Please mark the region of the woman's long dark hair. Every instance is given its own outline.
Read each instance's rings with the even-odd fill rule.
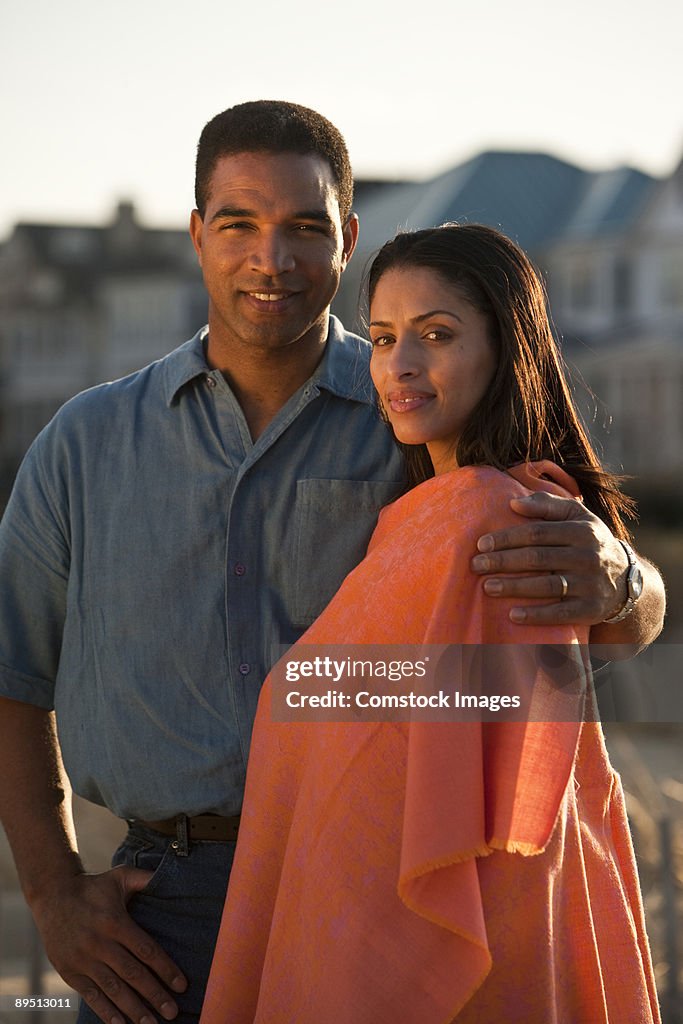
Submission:
[[[497,367],[488,390],[474,410],[454,449],[457,465],[490,465],[503,470],[520,462],[552,459],[576,479],[587,507],[607,523],[618,538],[630,538],[623,518],[635,518],[635,503],[619,489],[621,478],[603,469],[576,410],[567,381],[565,370],[550,324],[544,287],[531,262],[517,245],[495,229],[479,224],[451,225],[400,234],[382,247],[368,270],[368,300],[371,305],[379,279],[390,269],[419,268],[435,271],[447,284],[457,287],[464,297],[488,320],[491,339],[497,350]],[[434,475],[426,447],[400,445],[406,456],[411,487]]]

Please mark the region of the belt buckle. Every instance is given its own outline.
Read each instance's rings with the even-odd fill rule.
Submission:
[[[186,815],[178,815],[175,822],[176,832],[176,839],[171,843],[171,847],[177,856],[187,857],[189,853],[188,828],[188,819]]]

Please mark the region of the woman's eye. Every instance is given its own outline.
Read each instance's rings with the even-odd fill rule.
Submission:
[[[382,336],[377,336],[371,339],[372,343],[374,347],[383,347],[390,343],[393,339],[389,336],[384,335]]]
[[[425,334],[424,336],[426,340],[430,340],[437,341],[445,340],[450,337],[449,333],[445,331],[441,330],[432,330]]]

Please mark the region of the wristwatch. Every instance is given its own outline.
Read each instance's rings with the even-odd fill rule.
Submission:
[[[632,611],[643,590],[643,579],[641,570],[633,550],[627,542],[620,540],[627,556],[629,565],[626,579],[627,593],[627,599],[619,611],[613,616],[603,621],[608,624],[618,623],[627,617]]]

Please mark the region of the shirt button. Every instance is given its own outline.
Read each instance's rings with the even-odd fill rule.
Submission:
[[[215,388],[216,386],[216,380],[208,374],[205,379],[207,386],[211,388]]]
[[[242,563],[237,563],[234,568],[234,573],[238,576],[242,576],[246,574],[246,568]]]
[[[239,665],[239,670],[240,674],[245,675],[249,673],[250,669],[250,665],[246,663],[243,663]]]

